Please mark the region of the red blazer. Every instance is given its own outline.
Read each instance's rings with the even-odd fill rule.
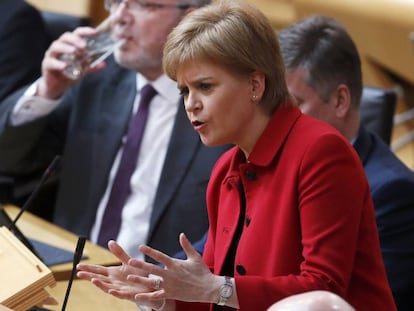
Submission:
[[[246,204],[245,223],[236,254],[234,274],[238,300],[242,311],[265,310],[276,301],[291,295],[313,290],[327,290],[338,294],[360,311],[391,311],[396,309],[387,280],[381,255],[373,207],[368,184],[360,160],[351,145],[330,126],[304,115],[296,107],[278,108],[246,162],[240,149],[235,147],[221,157],[213,171],[207,193],[210,225],[209,234],[203,258],[215,274],[220,273],[237,225],[240,209],[240,196],[238,184],[242,183],[245,192]],[[208,310],[210,306],[199,304],[185,307],[178,303],[178,310],[201,310]]]

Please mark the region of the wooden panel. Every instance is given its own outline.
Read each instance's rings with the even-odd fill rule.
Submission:
[[[103,0],[100,0],[98,1],[95,0],[91,2],[90,13],[90,17],[91,19],[93,24],[96,25],[101,21],[105,19],[108,15],[108,11],[104,8]]]
[[[0,229],[0,269],[2,277],[7,281],[7,286],[4,282],[0,290],[0,302],[4,305],[16,311],[23,311],[40,303],[46,299],[48,295],[44,288],[56,283],[51,270],[41,261],[27,248],[23,244],[20,240],[18,240],[8,228],[2,226]]]
[[[346,27],[354,40],[357,46],[361,56],[365,84],[396,88],[399,92],[399,98],[397,106],[397,115],[414,109],[414,48],[409,36],[414,29],[414,0],[349,0],[345,1],[321,0],[295,0],[296,18],[300,19],[310,15],[320,14],[334,17]],[[392,140],[392,146],[396,146],[398,142],[405,139],[409,133],[414,132],[414,118],[394,126]],[[414,141],[409,142],[395,149],[397,156],[410,167],[414,169]]]
[[[323,14],[333,16],[345,25],[354,39],[364,57],[377,66],[381,66],[397,75],[414,83],[414,53],[412,45],[409,39],[410,32],[414,30],[414,2],[406,0],[367,0],[363,1],[357,0],[338,1],[326,0],[296,0],[296,9],[298,18],[314,14]]]
[[[32,4],[39,9],[49,11],[74,15],[86,17],[89,17],[91,13],[91,0],[25,0]]]
[[[93,25],[96,25],[105,18],[108,14],[104,7],[104,0],[38,0],[25,0],[41,10],[78,16],[85,17],[90,19]]]
[[[260,9],[270,20],[275,29],[279,29],[285,27],[295,21],[296,17],[295,9],[293,4],[294,0],[247,0],[245,1]]]
[[[104,8],[103,1],[101,0],[25,0],[41,10],[49,11],[74,15],[91,18],[94,24],[96,24],[103,20],[107,13]],[[283,27],[291,23],[295,18],[295,13],[293,5],[293,0],[248,0],[246,1],[262,10],[269,18],[276,29]]]

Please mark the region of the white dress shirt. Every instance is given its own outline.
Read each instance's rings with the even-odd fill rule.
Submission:
[[[136,168],[131,178],[131,192],[123,209],[121,226],[117,241],[131,256],[143,259],[143,255],[139,253],[137,248],[139,244],[146,243],[150,219],[156,192],[163,166],[176,114],[178,110],[179,92],[175,82],[164,75],[151,83],[157,93],[150,103],[149,114],[138,157]],[[18,102],[11,116],[11,125],[17,125],[31,121],[49,113],[59,105],[60,100],[48,100],[34,96],[35,85],[33,85]],[[111,169],[106,190],[100,202],[90,238],[93,243],[97,241],[103,215],[115,175],[121,158],[122,150],[121,145]],[[141,89],[148,81],[138,73],[137,78],[137,90]],[[134,105],[134,112],[138,110],[140,94],[138,90]]]

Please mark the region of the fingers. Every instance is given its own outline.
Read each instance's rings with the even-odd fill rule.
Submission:
[[[162,287],[163,285],[163,279],[158,277],[147,277],[136,275],[128,275],[127,280],[132,284],[140,285],[139,289],[144,289],[146,290],[141,290],[138,292],[150,294],[149,293],[153,294],[155,295],[150,295],[159,298],[159,296],[164,294],[164,291]]]
[[[177,259],[175,259],[161,252],[146,245],[140,245],[138,250],[145,255],[150,257],[161,264],[168,268],[172,266]],[[188,259],[201,260],[201,256],[194,248],[191,243],[187,238],[184,233],[180,233],[179,240],[181,246],[186,254]],[[131,265],[144,270],[150,273],[160,275],[159,273],[154,271],[155,268],[159,272],[159,267],[156,268],[148,266],[142,265],[136,261],[132,261]],[[149,268],[152,271],[148,271]]]
[[[78,273],[76,274],[79,279],[88,280],[88,281],[92,281],[92,279],[100,277],[99,276],[99,275],[92,273],[84,271],[78,271],[80,272],[76,272]]]
[[[51,59],[60,60],[62,55],[81,55],[85,50],[87,45],[85,37],[91,36],[95,34],[95,30],[93,28],[81,27],[72,32],[66,32],[62,35],[50,45],[49,49],[45,52],[45,60],[50,60],[48,64],[51,66],[52,62]]]
[[[108,270],[108,268],[102,266],[83,264],[78,264],[77,267],[78,272],[76,274],[78,278],[90,281],[94,278],[99,278],[106,277],[109,275]]]
[[[110,289],[107,293],[111,295],[120,299],[130,300],[135,302],[135,298],[134,297],[136,293],[132,292],[128,292],[122,291],[115,289]]]
[[[171,257],[161,252],[146,245],[140,245],[139,247],[139,251],[140,251],[145,255],[150,257],[156,261],[167,267],[168,267],[173,264],[174,258]],[[161,268],[157,267],[157,271]],[[151,271],[150,273],[151,273],[158,274]]]
[[[67,32],[63,34],[51,44],[46,52],[42,62],[42,83],[39,83],[36,95],[39,96],[51,99],[56,99],[62,96],[66,89],[75,83],[76,81],[69,79],[64,73],[67,64],[64,59],[64,56],[73,57],[84,54],[86,47],[86,41],[84,38],[95,34],[96,32],[93,28],[85,27],[81,27],[72,32]]]
[[[124,299],[133,300],[136,293],[136,291],[132,290],[127,290],[123,287],[118,286],[111,283],[107,283],[99,279],[92,279],[91,282],[97,287],[104,292],[114,296],[118,298]]]
[[[75,54],[77,50],[82,50],[86,48],[86,44],[85,40],[81,37],[77,36],[73,33],[65,33],[58,39],[51,44],[49,48],[46,52],[46,56],[50,57],[55,58],[63,54]]]
[[[143,293],[136,293],[133,298],[135,301],[140,302],[146,304],[155,303],[153,302],[158,302],[162,299],[166,299],[165,294],[166,293],[162,290],[158,291]]]
[[[118,290],[119,290],[119,286],[118,284],[114,284],[98,277],[99,278],[91,278],[90,281],[96,286],[105,292],[109,293],[110,291],[115,289]]]
[[[63,55],[82,55],[86,48],[86,42],[84,38],[89,35],[93,35],[96,31],[92,28],[87,28],[83,27],[77,29],[73,32],[67,32],[63,34],[48,47],[42,62],[42,76],[41,83],[38,84],[36,95],[39,96],[51,99],[56,99],[62,96],[66,89],[75,83],[76,81],[72,80],[65,75],[64,71],[67,66],[66,62],[62,59]]]
[[[61,48],[66,46],[70,46],[73,48],[81,50],[86,48],[86,43],[85,38],[93,36],[96,34],[96,30],[92,28],[88,27],[80,27],[71,32],[66,32],[60,36],[57,40],[53,42],[51,46],[55,45],[56,43],[55,47],[59,47]],[[65,51],[69,53],[71,51]]]
[[[77,266],[77,270],[93,273],[102,275],[107,276],[108,274],[108,268],[103,266],[87,264],[79,263]]]
[[[108,242],[108,247],[112,254],[114,254],[122,263],[127,264],[130,258],[131,258],[118,243],[112,240]]]
[[[156,290],[160,290],[161,286],[161,279],[159,278],[155,278],[157,279],[154,279],[155,284],[154,285],[154,289]]]
[[[140,270],[144,272],[136,275],[138,276],[146,276],[150,274],[161,276],[164,270],[162,267],[149,263],[139,260],[133,258],[128,261],[128,265],[135,268]],[[153,282],[147,287],[153,288]]]
[[[199,253],[195,250],[190,241],[189,241],[184,233],[181,233],[179,237],[179,241],[181,246],[186,254],[188,259],[196,258],[201,257]]]
[[[107,292],[112,289],[117,288],[118,284],[113,284],[111,279],[107,277],[89,272],[81,271],[77,273],[78,278],[81,279],[89,281],[96,286],[102,290],[102,291]]]

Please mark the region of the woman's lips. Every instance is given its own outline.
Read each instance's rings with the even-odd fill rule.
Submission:
[[[205,123],[197,120],[191,122],[193,126],[193,128],[197,131],[199,131],[204,127]]]

